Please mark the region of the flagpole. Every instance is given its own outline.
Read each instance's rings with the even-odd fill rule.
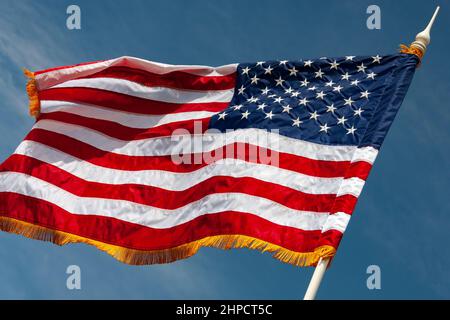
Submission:
[[[416,35],[414,43],[413,41],[408,49],[412,50],[408,52],[418,55],[420,59],[423,57],[430,42],[431,38],[430,36],[431,30],[440,8],[438,5],[434,13],[427,26],[424,30]],[[316,267],[313,274],[307,289],[303,300],[314,300],[331,258],[320,258]]]
[[[314,300],[322,280],[330,260],[330,258],[320,258],[320,259],[314,271],[313,275],[311,279],[304,297],[304,300]]]

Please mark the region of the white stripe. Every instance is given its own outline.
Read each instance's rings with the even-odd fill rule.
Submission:
[[[344,180],[342,177],[336,178],[329,178],[315,177],[268,165],[247,162],[236,159],[223,159],[191,172],[183,173],[158,170],[145,170],[131,171],[114,169],[98,166],[37,142],[31,141],[23,141],[16,150],[15,154],[25,155],[53,165],[84,180],[108,184],[137,184],[151,186],[174,191],[181,191],[196,185],[201,182],[215,176],[250,177],[263,181],[274,183],[306,193],[313,194],[336,194]],[[358,178],[350,178],[353,184],[361,184]]]
[[[53,87],[54,88],[80,87],[100,89],[146,99],[171,103],[198,103],[221,102],[230,102],[233,96],[234,89],[220,90],[208,90],[203,91],[174,89],[163,87],[149,87],[127,80],[112,78],[90,78],[84,79],[70,80],[59,84]]]
[[[125,66],[142,70],[157,74],[164,74],[175,71],[181,71],[201,76],[222,76],[231,74],[235,72],[237,68],[237,64],[233,64],[217,67],[190,65],[173,65],[155,62],[133,57],[124,56],[118,58],[100,62],[64,68],[46,72],[36,75],[36,79],[40,90],[46,89],[60,83],[76,78],[88,76],[101,71],[112,66]]]
[[[101,107],[62,101],[47,101],[43,100],[41,103],[41,113],[49,113],[59,111],[65,112],[90,118],[115,122],[128,127],[144,129],[179,121],[202,119],[210,117],[216,112],[200,111],[187,112],[159,115],[148,115],[138,114]]]
[[[171,210],[152,207],[123,200],[97,198],[79,197],[40,179],[20,173],[10,172],[2,172],[0,176],[0,192],[11,192],[29,196],[50,202],[73,214],[86,215],[98,215],[115,218],[125,221],[153,228],[170,228],[190,221],[199,216],[227,211],[236,211],[249,213],[260,217],[276,224],[306,230],[321,230],[328,217],[328,213],[320,213],[300,211],[285,207],[268,199],[237,193],[213,194],[205,197],[200,200],[190,203],[183,207]]]
[[[378,152],[378,150],[374,148],[369,146],[370,147],[366,147],[358,148],[355,152],[352,159],[352,162],[365,161],[370,163],[373,164],[377,156]]]
[[[325,232],[331,230],[336,230],[341,232],[344,233],[349,222],[351,217],[352,216],[348,214],[343,212],[337,212],[337,213],[329,215],[327,220],[323,227],[322,232]]]
[[[354,146],[328,146],[300,140],[279,135],[278,133],[271,132],[260,129],[252,128],[254,129],[241,129],[226,133],[213,133],[201,136],[202,152],[208,152],[219,148],[231,143],[247,143],[270,149],[274,151],[292,154],[315,160],[342,161],[352,161],[354,152],[357,148]],[[162,137],[128,141],[119,140],[88,128],[52,120],[40,120],[34,126],[34,128],[39,128],[65,135],[91,145],[101,150],[129,156],[158,156],[180,154],[180,151],[188,151],[192,149],[193,139],[189,136],[184,136]],[[363,151],[358,161],[363,161]],[[365,147],[361,149],[371,149],[376,150],[371,147]],[[366,161],[371,163],[370,158]]]
[[[359,197],[359,196],[362,191],[365,181],[361,179],[357,178],[348,178],[343,181],[338,192],[337,191],[337,196],[348,194],[354,195],[355,197]]]

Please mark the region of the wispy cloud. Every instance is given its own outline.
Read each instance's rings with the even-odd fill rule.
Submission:
[[[0,13],[0,93],[2,107],[16,110],[20,116],[25,116],[27,112],[26,103],[27,99],[24,88],[25,79],[22,74],[22,68],[28,68],[32,70],[46,68],[57,65],[62,61],[75,60],[75,54],[71,43],[66,39],[64,25],[60,20],[51,15],[52,11],[34,1],[3,1]]]
[[[168,298],[187,297],[197,291],[205,297],[212,296],[213,290],[209,281],[196,281],[195,275],[205,275],[208,271],[198,272],[197,264],[192,261],[188,263],[181,262],[165,267],[157,266],[145,268],[132,267],[116,263],[109,257],[93,248],[83,245],[50,249],[49,245],[21,238],[14,235],[1,235],[2,244],[8,243],[8,249],[18,253],[15,259],[4,259],[0,266],[1,273],[8,275],[9,280],[4,282],[0,290],[0,298],[68,298],[72,297],[85,298],[139,298],[143,297],[152,298],[164,297]],[[28,115],[27,100],[25,85],[26,80],[20,71],[24,67],[34,70],[52,67],[59,65],[78,62],[83,53],[68,40],[64,22],[65,8],[61,7],[58,17],[52,16],[55,12],[35,1],[3,1],[0,13],[0,106],[2,113],[0,125],[0,159],[6,158],[13,150],[32,125],[33,121]],[[65,289],[65,264],[75,263],[87,268],[85,277],[91,280],[91,284],[95,283],[95,288],[86,284],[87,289],[75,294]],[[49,270],[55,269],[54,259],[48,259],[46,252],[56,252],[60,256],[59,275],[52,274]],[[128,282],[119,281],[124,274],[133,278]],[[103,282],[92,276],[101,271],[103,275]],[[98,263],[104,264],[104,272],[99,269]],[[10,254],[2,250],[0,256]],[[136,280],[138,274],[144,281]]]
[[[64,24],[60,23],[62,19],[55,19],[51,10],[35,1],[10,1],[3,5],[0,14],[0,28],[2,31],[0,34],[0,51],[2,56],[7,58],[11,63],[18,67],[41,68],[52,66],[62,60],[73,55],[71,49],[71,45],[65,38]]]
[[[2,1],[0,14],[0,106],[2,117],[9,121],[3,121],[0,127],[0,133],[3,138],[0,142],[0,149],[9,153],[30,127],[33,121],[28,115],[28,100],[25,87],[26,80],[22,73],[22,67],[32,69],[49,67],[71,56],[70,46],[64,38],[64,29],[54,23],[50,13],[46,8],[40,6],[38,2],[26,1]],[[1,154],[0,158],[4,158],[6,154]]]

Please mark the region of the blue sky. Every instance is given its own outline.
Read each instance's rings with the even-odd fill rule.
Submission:
[[[450,298],[450,247],[449,163],[450,83],[449,35],[450,7],[448,1],[425,1],[297,0],[287,1],[246,0],[210,1],[205,0],[99,1],[26,1],[0,0],[0,161],[11,154],[33,124],[33,119],[27,116],[27,100],[21,68],[26,67],[32,70],[128,55],[166,63],[220,65],[231,63],[275,59],[292,59],[328,56],[385,54],[394,52],[400,43],[409,43],[425,25],[437,4],[443,6],[432,33],[432,43],[421,67],[417,72],[403,105],[385,141],[332,266],[327,273],[318,296],[323,299],[387,299]],[[267,255],[245,249],[228,251],[205,248],[192,258],[167,265],[145,266],[127,266],[90,246],[79,244],[62,247],[1,232],[0,237],[0,299],[142,299],[301,299],[314,269],[304,269],[281,263]],[[66,27],[66,7],[71,4],[80,5],[82,15],[82,30],[69,31]],[[73,264],[79,265],[82,273],[82,290],[66,290],[66,267]],[[381,290],[368,290],[366,286],[366,267],[373,264],[379,265],[382,273]],[[366,29],[366,7],[376,3],[381,9],[381,30]]]

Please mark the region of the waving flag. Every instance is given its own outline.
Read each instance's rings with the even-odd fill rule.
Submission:
[[[37,122],[14,153],[0,167],[0,229],[59,244],[78,242],[91,244],[124,262],[132,264],[164,263],[192,256],[203,246],[226,248],[245,247],[270,252],[279,260],[300,266],[315,265],[319,258],[334,255],[382,142],[406,93],[418,61],[413,54],[396,54],[384,56],[354,56],[293,61],[265,61],[216,67],[167,65],[129,57],[46,70],[29,74],[30,109]]]

